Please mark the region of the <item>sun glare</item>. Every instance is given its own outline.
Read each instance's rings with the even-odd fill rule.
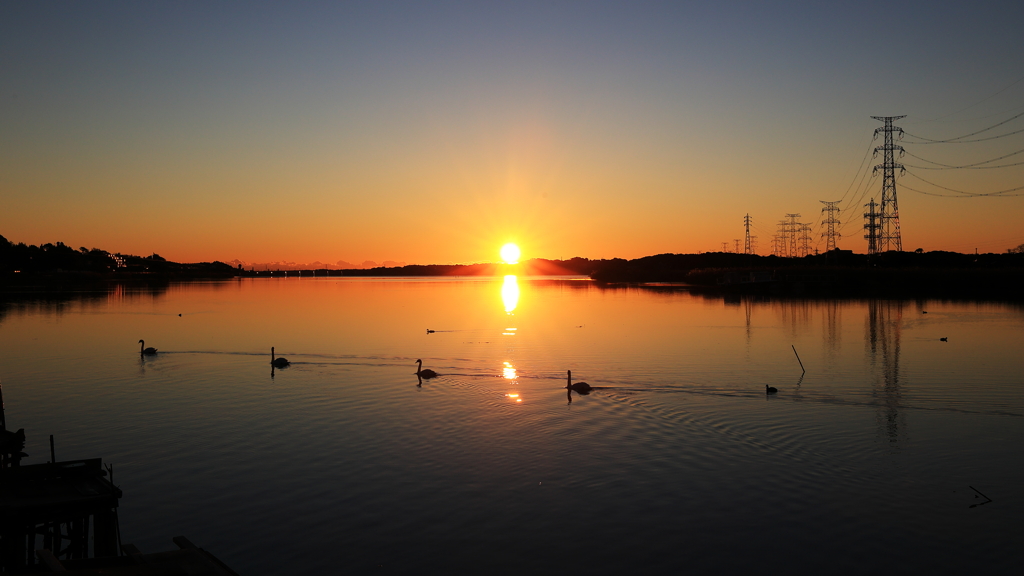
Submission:
[[[520,249],[515,243],[507,243],[500,250],[501,258],[508,264],[514,264],[518,263],[521,253]]]

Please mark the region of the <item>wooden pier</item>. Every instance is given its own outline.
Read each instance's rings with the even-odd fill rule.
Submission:
[[[60,572],[71,575],[176,576],[239,576],[212,554],[199,548],[182,536],[172,539],[180,550],[144,554],[131,544],[122,545],[117,510],[122,491],[113,483],[113,466],[104,467],[100,458],[56,462],[52,435],[50,439],[50,463],[21,466],[26,436],[23,429],[13,432],[7,431],[2,392],[0,387],[0,573],[29,574]]]
[[[100,458],[91,459],[0,468],[0,570],[11,570],[33,565],[38,562],[36,549],[48,549],[55,558],[73,559],[119,555],[117,508],[122,491],[112,484]]]

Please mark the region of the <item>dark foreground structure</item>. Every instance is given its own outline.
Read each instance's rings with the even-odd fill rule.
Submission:
[[[103,466],[101,458],[56,462],[53,456],[53,439],[51,435],[51,462],[23,466],[25,436],[23,428],[14,433],[7,430],[0,388],[0,572],[14,574],[58,572],[83,575],[111,574],[116,575],[235,575],[233,571],[211,554],[197,547],[180,535],[173,540],[180,550],[144,555],[132,544],[122,545],[117,512],[122,492],[113,482],[113,466]]]
[[[119,553],[117,511],[118,501],[122,494],[111,482],[99,459],[93,459],[20,466],[15,458],[10,458],[10,465],[0,469],[0,565],[6,571],[36,564],[36,550],[47,549],[56,557],[72,560],[92,557],[115,556]]]
[[[113,557],[77,560],[61,561],[54,557],[49,550],[37,550],[43,572],[58,572],[69,575],[84,576],[98,576],[102,575],[125,576],[237,576],[239,575],[210,553],[196,546],[183,536],[177,536],[172,539],[179,549],[171,551],[143,554],[134,545],[128,544],[123,546],[125,554],[119,557]]]

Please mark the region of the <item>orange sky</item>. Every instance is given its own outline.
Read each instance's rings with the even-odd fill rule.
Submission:
[[[353,262],[461,263],[498,260],[497,249],[508,240],[521,244],[524,258],[631,258],[666,252],[715,251],[743,236],[743,214],[754,217],[759,253],[769,253],[777,221],[798,212],[819,237],[820,200],[844,200],[842,248],[864,252],[862,206],[881,186],[852,186],[878,123],[869,115],[908,114],[898,125],[919,137],[945,139],[983,129],[1024,111],[1024,69],[1012,55],[1024,52],[1010,17],[954,10],[908,26],[892,41],[901,58],[898,78],[882,82],[879,67],[889,53],[868,33],[875,20],[839,9],[762,11],[751,3],[745,10],[629,5],[580,12],[538,4],[527,7],[409,6],[407,14],[364,6],[254,8],[243,19],[222,7],[189,6],[170,13],[165,7],[9,6],[0,7],[0,72],[7,81],[0,97],[0,234],[17,243],[55,242],[141,255],[155,252],[174,261]],[[1024,197],[955,198],[899,190],[904,249],[1001,251],[1024,242]],[[905,144],[907,150],[935,162],[961,166],[1024,150],[1024,133],[983,142],[942,145]],[[914,174],[953,190],[989,192],[1024,186],[1024,165],[990,170],[911,170]],[[1024,127],[1023,117],[977,136],[1002,135]],[[957,195],[907,176],[899,181],[920,190]],[[1019,154],[995,164],[1020,162]]]

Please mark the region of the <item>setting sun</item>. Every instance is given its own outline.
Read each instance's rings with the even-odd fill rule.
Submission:
[[[518,263],[521,253],[520,247],[513,243],[507,243],[500,250],[501,258],[508,264],[514,264]]]

